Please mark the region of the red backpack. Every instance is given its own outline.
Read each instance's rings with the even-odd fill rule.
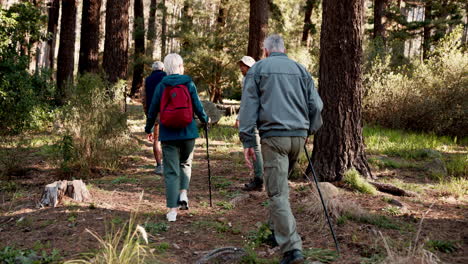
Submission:
[[[172,86],[166,86],[163,92],[160,107],[160,120],[161,124],[167,127],[172,128],[178,128],[178,129],[187,127],[193,120],[193,111],[191,97],[187,86],[182,84]]]

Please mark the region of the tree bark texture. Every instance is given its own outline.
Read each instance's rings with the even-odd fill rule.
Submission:
[[[385,15],[388,3],[388,0],[375,0],[374,3],[374,20],[373,37],[374,39],[380,37],[383,42],[385,39],[385,26],[383,22],[383,17],[384,19]]]
[[[66,85],[73,82],[74,62],[76,20],[77,6],[77,0],[62,0],[62,8],[61,25],[59,47],[57,62],[57,99],[59,104],[64,104],[66,100]]]
[[[82,22],[81,31],[80,46],[79,61],[78,70],[80,73],[89,72],[97,73],[99,70],[99,52],[100,30],[100,11],[102,0],[83,0]]]
[[[149,10],[148,24],[147,39],[146,52],[147,56],[151,57],[152,59],[156,38],[156,19],[157,1],[155,0],[151,0]]]
[[[143,85],[143,75],[144,67],[143,56],[145,52],[145,34],[144,15],[144,11],[143,0],[134,0],[134,29],[133,31],[135,44],[134,47],[134,63],[132,85],[130,95],[132,98],[140,90]]]
[[[432,11],[432,2],[433,1],[429,0],[425,3],[425,13],[423,35],[423,59],[428,59],[431,46],[431,31]]]
[[[257,61],[261,59],[263,55],[263,51],[262,50],[263,46],[263,42],[265,38],[268,31],[268,27],[269,5],[268,0],[250,0],[250,6],[249,29],[249,38],[247,55],[251,56]]]
[[[306,3],[305,9],[304,24],[303,28],[302,41],[301,40],[302,45],[308,47],[309,45],[309,34],[311,30],[313,25],[311,20],[311,16],[314,8],[317,2],[317,0],[307,0]]]
[[[60,4],[59,0],[52,0],[50,3],[48,13],[48,20],[47,31],[50,36],[50,38],[47,42],[47,46],[46,51],[49,53],[45,55],[48,56],[48,60],[46,60],[45,67],[52,69],[54,68],[55,52],[56,45],[57,29],[58,25],[59,13]]]
[[[167,20],[166,22],[167,17],[167,13],[166,0],[162,0],[161,6],[162,10],[162,14],[161,31],[161,60],[163,60],[166,55],[166,42],[167,32],[166,34],[167,28]]]
[[[324,104],[322,115],[325,122],[314,138],[313,160],[315,169],[322,181],[337,181],[341,180],[345,172],[354,167],[365,177],[372,177],[364,151],[361,110],[362,92],[361,67],[362,54],[363,16],[364,0],[328,0],[323,2],[323,16],[320,46],[320,87],[319,92]]]
[[[78,70],[80,73],[89,72],[97,73],[99,70],[99,52],[100,30],[100,12],[102,0],[83,0],[82,20],[81,31],[80,46],[79,61]]]
[[[103,61],[103,67],[108,79],[111,83],[115,83],[120,79],[126,79],[127,74],[128,54],[129,19],[129,15],[128,11],[129,7],[129,0],[108,0],[106,7],[106,19],[105,42]]]

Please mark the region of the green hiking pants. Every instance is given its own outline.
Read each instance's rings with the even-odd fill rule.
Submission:
[[[180,190],[188,190],[191,176],[191,168],[195,143],[195,139],[190,139],[186,140],[162,141],[163,161],[163,174],[165,179],[166,195],[166,203],[168,208],[177,208]]]
[[[262,139],[261,143],[264,166],[265,187],[269,198],[269,222],[272,226],[276,240],[280,247],[282,253],[295,249],[302,250],[302,241],[296,229],[296,222],[291,210],[289,199],[289,194],[288,177],[294,166],[298,158],[305,141],[305,137],[268,137]]]

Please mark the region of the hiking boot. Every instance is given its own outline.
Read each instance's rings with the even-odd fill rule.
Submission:
[[[157,175],[162,175],[163,173],[163,166],[164,165],[160,164],[156,166],[155,170],[154,170]]]
[[[241,188],[245,191],[261,191],[263,187],[263,180],[256,178],[252,178],[249,183],[245,184],[243,188]]]
[[[268,235],[266,239],[263,241],[264,243],[272,248],[274,248],[278,246],[279,246],[279,245],[276,240],[274,233],[274,232],[275,231],[271,230],[272,233]]]
[[[188,204],[188,200],[187,193],[185,192],[181,192],[180,197],[178,203],[180,207],[179,209],[182,210],[188,210],[189,208]]]
[[[301,251],[302,250],[295,249],[294,250],[288,251],[284,253],[283,258],[280,263],[281,264],[299,264],[304,262],[304,257]]]

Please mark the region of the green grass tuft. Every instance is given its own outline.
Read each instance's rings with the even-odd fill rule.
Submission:
[[[352,169],[347,171],[344,175],[344,182],[348,184],[351,188],[361,193],[369,194],[373,195],[377,193],[377,189],[372,185],[362,178],[362,176],[354,168]]]
[[[463,154],[459,155],[456,155],[450,158],[446,161],[446,166],[448,174],[449,175],[455,177],[468,177],[468,154]]]
[[[450,241],[440,240],[430,240],[426,242],[425,247],[433,252],[438,251],[445,253],[452,253],[456,251],[458,249],[454,242]]]
[[[376,126],[365,126],[363,132],[366,145],[366,151],[371,154],[381,154],[408,159],[440,158],[441,155],[439,151],[446,151],[454,149],[457,147],[457,140],[446,136],[438,136],[431,134],[419,133],[393,129],[386,129]]]
[[[337,253],[335,251],[327,249],[314,248],[310,248],[305,250],[304,251],[304,256],[311,259],[311,260],[315,260],[320,262],[323,263],[330,263],[334,261],[339,257]]]

